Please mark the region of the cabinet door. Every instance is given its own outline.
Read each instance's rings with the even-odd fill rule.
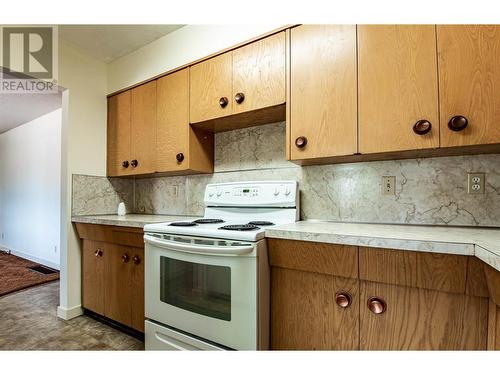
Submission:
[[[232,113],[233,102],[232,97],[232,52],[228,52],[202,62],[190,67],[190,123],[196,123],[233,114]],[[220,101],[224,97],[227,101],[227,105],[221,105]]]
[[[436,38],[434,25],[358,25],[358,32],[359,142],[359,153],[372,153],[422,149],[439,147],[439,125]],[[420,121],[419,126],[414,130],[414,125]]]
[[[105,298],[104,291],[105,259],[109,256],[107,247],[108,245],[100,242],[89,240],[83,240],[82,261],[82,303],[83,307],[99,314],[104,315]]]
[[[112,244],[108,244],[108,250],[105,258],[106,282],[104,287],[105,301],[105,316],[128,326],[131,326],[132,283],[131,278],[131,264],[133,255],[128,247]]]
[[[295,160],[356,154],[357,150],[357,103],[356,58],[356,25],[304,25],[291,29],[291,73],[290,128],[291,159]],[[295,141],[300,137],[304,137],[308,142],[302,148],[303,142]]]
[[[131,90],[131,149],[130,156],[131,162],[137,160],[137,166],[130,165],[132,174],[142,174],[155,172],[156,166],[156,80],[137,87]]]
[[[129,164],[125,167],[123,162],[130,163],[131,131],[131,106],[131,91],[124,92],[108,98],[107,145],[107,172],[108,176],[121,176],[131,174],[131,169]]]
[[[279,33],[237,49],[233,51],[233,94],[231,100],[233,100],[233,114],[254,110],[281,104],[285,102],[285,32]],[[239,104],[235,95],[243,94],[243,101]]]
[[[131,327],[144,333],[145,310],[144,303],[144,248],[130,248],[131,260],[131,282],[132,286],[131,307],[132,308],[131,315]]]
[[[476,25],[438,25],[437,30],[438,41],[441,127],[441,147],[500,143],[500,98],[498,94],[500,87],[500,26]],[[455,116],[464,116],[468,122],[467,128],[455,132],[449,129],[450,120]],[[455,118],[451,125],[455,124],[454,129],[459,130],[464,123],[463,119]]]
[[[395,286],[370,282],[361,281],[360,292],[360,349],[365,350],[485,350],[487,342],[488,306],[488,299],[460,294],[442,292],[416,288]],[[386,302],[386,311],[377,315],[368,309],[368,300],[372,297],[380,297]]]
[[[359,348],[359,311],[358,280],[354,279],[341,278],[323,274],[272,267],[271,274],[271,348],[275,350],[353,350]],[[352,298],[350,307],[342,308],[336,304],[335,298],[336,292],[348,292]]]
[[[182,70],[158,79],[157,86],[157,171],[162,172],[185,170],[189,164],[189,133],[190,129],[189,120],[189,71],[187,68]],[[177,162],[176,155],[181,152],[185,159],[181,162]]]

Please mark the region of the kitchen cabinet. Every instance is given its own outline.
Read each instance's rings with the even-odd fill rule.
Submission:
[[[498,124],[500,120],[500,100],[497,94],[500,81],[500,25],[437,25],[437,32],[439,66],[441,147],[494,144],[500,142],[500,128]]]
[[[142,229],[101,225],[76,223],[79,237],[82,241],[82,304],[83,308],[141,332],[144,332],[144,255],[143,233]]]
[[[131,110],[131,91],[129,90],[113,96],[108,99],[108,112],[107,135],[107,172],[108,176],[125,176],[131,174],[130,161],[131,129],[131,120],[130,116]]]
[[[488,318],[488,299],[484,298],[455,293],[448,293],[424,289],[361,281],[360,290],[361,307],[360,312],[360,349],[365,350],[485,350],[487,342]]]
[[[204,61],[190,67],[190,122],[195,123],[232,114],[232,108],[233,104],[232,95],[232,52],[228,52]]]
[[[190,67],[190,122],[193,124],[221,118],[227,116],[248,113],[284,104],[286,100],[285,83],[285,32],[281,32],[196,64]],[[232,117],[230,121],[235,122],[235,127],[251,126],[260,123],[271,122],[276,119],[269,116],[278,112],[272,111],[263,111],[259,113],[241,117]],[[284,111],[279,111],[282,115],[284,120]],[[212,131],[220,130],[213,127]]]
[[[130,257],[130,253],[125,247],[121,247],[110,243],[105,262],[106,266],[106,280],[104,292],[106,304],[105,305],[105,310],[103,315],[123,324],[129,326],[131,325],[131,288]]]
[[[357,279],[358,269],[358,255],[356,247],[313,243],[309,242],[268,239],[269,257],[271,268],[271,348],[277,350],[351,350],[359,348],[359,300],[358,295],[359,283]]]
[[[234,50],[232,59],[233,67],[233,91],[234,101],[232,109],[233,114],[245,112],[273,106],[285,103],[286,99],[285,90],[285,32],[284,31]]]
[[[192,128],[189,123],[189,69],[187,68],[157,79],[157,113],[156,117],[157,125],[157,158],[156,171],[164,173],[183,171],[193,173],[213,173],[213,134],[197,129]]]
[[[288,350],[292,349],[305,350],[354,350],[359,348],[359,303],[358,280],[336,277],[324,274],[273,267],[271,274],[271,348],[275,350]],[[342,303],[350,305],[341,307]]]
[[[363,154],[426,149],[439,147],[438,82],[437,74],[436,29],[434,25],[357,25],[358,47],[359,128],[359,152]]]
[[[488,350],[500,350],[500,272],[487,264],[483,264],[483,267],[487,283],[487,287],[490,295],[489,310],[489,321],[488,344]]]
[[[474,257],[460,255],[362,247],[268,238],[269,259],[271,267],[271,349],[312,350],[316,349],[365,350],[475,350],[498,349],[500,342],[500,307],[495,301],[500,300],[500,273]]]
[[[108,245],[105,243],[91,240],[83,241],[82,252],[82,305],[86,308],[104,316],[105,302],[104,290],[106,269],[105,268],[105,260],[108,255]]]
[[[154,173],[156,168],[156,80],[131,89],[131,138],[130,167],[133,173],[138,175],[143,174]]]
[[[357,154],[357,85],[356,62],[356,25],[303,25],[291,29],[290,63],[291,67],[290,78],[290,109],[288,133],[291,160],[295,161],[316,159],[328,161],[332,157]]]
[[[108,101],[108,107],[107,172],[108,176],[125,176],[145,174],[155,172],[156,154],[156,81],[153,81],[110,97]]]
[[[140,331],[144,331],[144,287],[139,287],[144,285],[144,267],[141,265],[144,257],[144,249],[118,245],[108,245],[112,247],[106,260],[106,280],[104,292],[106,302],[104,316]]]

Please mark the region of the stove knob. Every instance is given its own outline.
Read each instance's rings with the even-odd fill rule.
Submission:
[[[209,192],[209,197],[213,197],[214,196],[214,192],[212,191]]]
[[[291,191],[289,186],[286,186],[284,190],[284,194],[288,196],[289,194],[290,196]]]
[[[274,195],[276,196],[279,195],[279,189],[277,186],[274,191]]]
[[[217,192],[217,196],[220,197],[222,194],[222,190],[218,190]]]

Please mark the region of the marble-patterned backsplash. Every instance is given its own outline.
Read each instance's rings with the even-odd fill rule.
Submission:
[[[124,202],[127,208],[127,213],[132,213],[134,206],[134,179],[112,178],[74,174],[72,177],[72,215],[84,215],[113,214],[117,212],[117,207],[120,202]]]
[[[122,179],[107,179],[103,177],[74,176],[73,213],[115,213],[118,200],[124,199],[130,211],[140,213],[203,215],[203,193],[207,183],[253,180],[297,180],[301,193],[301,218],[353,222],[487,226],[500,227],[500,158],[499,154],[368,162],[300,167],[285,160],[284,123],[280,123],[216,134],[215,142],[215,173],[211,175],[197,175],[177,177],[162,177],[132,180]],[[467,194],[467,172],[486,172],[485,194]],[[391,196],[382,195],[381,176],[396,176],[396,194]]]

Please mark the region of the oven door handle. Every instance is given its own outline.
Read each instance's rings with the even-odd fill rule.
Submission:
[[[145,243],[153,245],[165,249],[185,252],[192,253],[218,255],[241,255],[251,253],[254,249],[254,245],[234,246],[208,246],[193,244],[192,243],[188,244],[165,240],[161,240],[154,237],[146,234],[144,237]]]

